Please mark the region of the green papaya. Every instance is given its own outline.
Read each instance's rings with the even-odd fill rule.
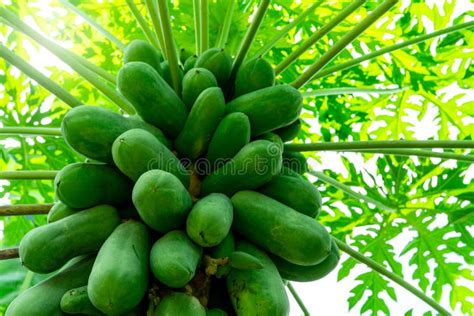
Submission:
[[[155,136],[161,142],[169,148],[171,143],[158,128],[133,117],[125,117],[110,110],[95,106],[89,106],[81,105],[68,111],[62,121],[61,130],[64,138],[69,146],[79,153],[91,159],[102,162],[113,163],[112,154],[112,144],[119,135],[128,130],[134,128],[138,128],[146,130]]]
[[[118,170],[108,165],[93,163],[74,163],[66,166],[56,175],[54,182],[55,190],[59,200],[68,206],[73,208],[82,209],[88,208],[99,204],[120,205],[129,201],[132,188],[132,182]]]
[[[47,218],[47,223],[52,223],[76,213],[80,210],[74,209],[69,207],[60,201],[55,203],[48,213]]]
[[[162,76],[163,78],[170,87],[173,87],[173,83],[170,69],[168,60],[166,60],[161,63],[161,66],[163,70],[163,74]],[[184,73],[182,69],[180,68],[178,68],[179,81],[180,85],[183,80],[184,74]]]
[[[257,258],[263,265],[263,269],[242,270],[232,269],[227,278],[227,286],[230,297],[235,310],[238,316],[255,315],[262,315],[283,316],[289,314],[289,302],[284,285],[276,267],[268,256],[264,252],[248,242],[241,241],[237,243],[237,250],[248,253],[250,255]]]
[[[332,271],[336,268],[340,258],[339,250],[333,239],[331,245],[331,251],[328,257],[318,264],[310,266],[303,266],[294,264],[287,261],[277,256],[270,256],[272,260],[275,264],[282,278],[289,280],[300,282],[309,282],[313,281],[318,280],[326,276]]]
[[[280,136],[283,142],[288,142],[294,139],[298,134],[301,128],[302,123],[301,119],[298,119],[292,123],[291,124],[273,131],[276,134]]]
[[[217,259],[229,257],[233,253],[235,249],[235,243],[232,231],[229,232],[222,242],[216,246],[212,248],[210,253],[213,258]],[[217,270],[216,277],[221,278],[227,276],[231,268],[228,264],[223,266],[219,266]]]
[[[199,96],[193,106],[183,129],[176,139],[175,144],[176,149],[180,155],[181,155],[194,160],[206,152],[211,138],[220,121],[224,115],[225,109],[225,101],[224,96],[220,88],[216,87],[211,87],[203,91]]]
[[[124,52],[123,60],[125,64],[131,62],[143,62],[148,64],[154,68],[161,76],[163,72],[161,67],[161,63],[163,59],[162,54],[154,46],[147,42],[143,40],[132,40],[127,46]]]
[[[267,140],[277,145],[281,150],[283,153],[284,148],[284,144],[282,140],[277,134],[270,132],[268,132],[257,137],[256,139],[260,139]]]
[[[192,69],[193,68],[194,68],[198,57],[196,55],[192,55],[187,59],[186,60],[183,67],[184,69],[184,73],[186,73]]]
[[[320,193],[314,185],[302,177],[298,177],[280,174],[261,188],[260,192],[282,203],[295,210],[312,218],[316,218],[320,213],[322,202]]]
[[[168,233],[162,237],[153,245],[150,256],[150,264],[152,272],[157,279],[164,284],[172,288],[180,288],[189,283],[194,276],[202,255],[202,248],[191,241],[184,231],[176,230]]]
[[[179,52],[179,57],[180,63],[184,65],[185,61],[189,58],[193,56],[193,54],[190,50],[185,48],[181,48]]]
[[[81,211],[53,223],[37,227],[26,234],[20,242],[19,253],[22,263],[25,267],[34,272],[41,273],[49,273],[55,271],[63,266],[71,259],[77,256],[93,253],[97,251],[120,222],[119,215],[114,207],[106,205],[102,205]]]
[[[188,192],[179,179],[170,173],[160,170],[152,170],[143,174],[136,183],[132,193],[132,200],[142,220],[149,226],[155,230],[164,233],[177,228],[184,224],[192,205],[192,199]]]
[[[186,74],[183,79],[182,90],[182,97],[184,102],[188,109],[192,108],[196,100],[201,93],[208,88],[213,87],[217,87],[217,82],[215,76],[208,70],[204,68],[194,68],[189,70]]]
[[[212,193],[203,198],[196,203],[191,210],[188,216],[186,224],[186,230],[188,235],[194,242],[203,247],[212,247],[217,245],[222,242],[229,232],[232,224],[233,214],[233,208],[230,199],[225,195],[217,193]]]
[[[100,316],[105,315],[97,309],[91,302],[88,296],[87,289],[87,285],[81,287],[75,288],[68,291],[63,295],[60,302],[61,310],[68,314],[84,314],[94,316]]]
[[[259,259],[245,252],[239,251],[234,251],[229,257],[229,264],[232,268],[244,270],[249,269],[260,269],[264,268],[263,264],[261,263]]]
[[[231,200],[234,207],[234,219],[232,229],[240,234],[244,237],[272,253],[283,258],[292,263],[307,266],[318,264],[324,260],[329,255],[331,247],[331,238],[325,227],[313,219],[296,211],[289,207],[279,202],[260,193],[251,191],[240,191],[233,196]]]
[[[184,293],[176,292],[172,292],[162,298],[155,311],[155,316],[206,316],[206,311],[197,298]]]
[[[236,112],[227,115],[221,120],[214,133],[209,144],[207,155],[207,159],[212,170],[217,169],[232,158],[246,145],[250,142],[250,122],[247,116],[243,113]]]
[[[224,311],[220,309],[210,309],[206,311],[206,316],[227,316],[228,314]]]
[[[302,97],[300,92],[296,89],[289,85],[279,85],[258,90],[241,96],[231,101],[227,105],[227,113],[241,112],[246,114],[249,118],[252,130],[252,136],[255,137],[270,131],[286,126],[296,120],[300,115],[302,108]]]
[[[205,68],[212,72],[216,78],[218,83],[220,87],[224,87],[229,79],[232,69],[232,57],[224,49],[218,48],[210,48],[201,54],[196,61],[195,67],[200,68]]]
[[[139,222],[135,221],[128,221],[118,226],[102,246],[98,254],[89,278],[87,291],[90,299],[94,306],[107,315],[120,315],[130,311],[138,305],[146,294],[148,286],[148,267],[150,247],[150,237],[146,226]]]
[[[299,152],[285,152],[283,155],[283,166],[288,168],[298,173],[299,174],[303,174],[307,172],[308,170],[308,165],[306,157],[303,154]]]
[[[271,142],[264,140],[258,140],[250,143],[245,146],[239,151],[235,157],[218,169],[213,172],[202,181],[201,195],[204,196],[214,192],[221,193],[231,196],[238,191],[248,189],[255,189],[270,181],[274,176],[278,175],[281,169],[282,154],[280,148]]]
[[[120,135],[115,141],[112,147],[112,153],[115,164],[120,170],[124,174],[134,181],[137,181],[140,176],[147,171],[157,169],[166,171],[176,176],[187,189],[190,183],[190,172],[184,167],[176,156],[165,146],[149,133],[143,130],[137,129],[132,129]]]
[[[8,307],[4,316],[25,316],[29,315],[33,316],[67,316],[60,308],[60,302],[64,294],[70,289],[86,285],[95,258],[91,256],[79,259],[72,262],[58,273],[39,283],[21,293],[13,301]]]
[[[124,65],[119,72],[117,79],[118,90],[130,101],[135,108],[138,114],[147,122],[159,128],[166,134],[173,138],[177,136],[184,126],[188,114],[186,107],[179,97],[160,75],[148,64],[141,62],[131,62]]]
[[[274,69],[271,64],[261,57],[256,58],[244,63],[237,72],[234,87],[234,97],[236,97],[271,86],[275,85],[275,73]]]

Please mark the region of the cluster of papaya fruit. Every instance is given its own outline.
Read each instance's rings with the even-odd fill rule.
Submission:
[[[337,266],[339,250],[327,231],[316,219],[321,209],[321,196],[315,187],[302,176],[307,167],[305,157],[300,154],[285,153],[283,144],[295,138],[301,126],[302,95],[290,85],[276,85],[273,67],[262,58],[247,61],[233,76],[231,56],[223,49],[211,48],[198,57],[181,54],[180,79],[181,88],[175,92],[169,67],[159,51],[144,41],[132,41],[124,53],[124,65],[118,75],[117,84],[120,91],[136,109],[137,115],[126,116],[96,106],[78,106],[67,113],[62,124],[63,137],[72,148],[87,158],[86,162],[73,163],[62,169],[55,178],[55,191],[58,201],[48,215],[48,224],[31,230],[20,243],[20,256],[23,266],[36,273],[59,272],[24,292],[11,303],[6,316],[83,314],[88,315],[287,315],[290,311],[284,282],[291,280],[304,282],[321,279]]]

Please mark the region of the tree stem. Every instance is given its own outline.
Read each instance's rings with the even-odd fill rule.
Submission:
[[[303,44],[290,54],[287,58],[277,65],[275,69],[275,73],[278,74],[283,71],[312,46],[335,27],[338,25],[346,18],[360,7],[367,0],[356,0],[345,8],[333,19],[324,25],[315,33],[308,38]]]
[[[167,59],[166,45],[165,42],[162,29],[160,22],[159,14],[154,0],[146,0],[146,5],[155,30],[155,33],[158,39],[159,45],[159,47],[162,52],[164,57]]]
[[[259,6],[252,22],[244,38],[236,55],[233,66],[230,78],[230,82],[232,82],[236,75],[239,68],[244,61],[250,47],[265,15],[271,0],[261,0]]]
[[[233,10],[235,2],[237,1],[229,0],[224,21],[222,28],[218,36],[217,42],[216,43],[216,47],[220,48],[224,48],[226,45],[228,38],[228,37],[232,23]]]
[[[18,204],[16,205],[8,205],[0,206],[0,216],[18,216],[33,215],[48,214],[48,213],[54,204]]]
[[[60,128],[55,128],[35,127],[1,127],[0,130],[0,135],[2,134],[15,135],[28,135],[49,136],[62,136]]]
[[[208,0],[201,0],[201,7],[200,12],[201,16],[200,20],[201,36],[201,46],[200,51],[202,52],[206,51],[209,47],[209,7]]]
[[[293,286],[290,282],[288,282],[287,287],[297,303],[305,316],[309,316],[310,314],[309,310],[308,310],[304,304],[304,303]]]
[[[450,313],[435,301],[424,293],[407,282],[397,275],[389,271],[383,266],[351,248],[350,246],[338,239],[333,237],[337,245],[340,250],[346,253],[356,260],[366,265],[375,271],[393,281],[413,294],[425,302],[442,315],[450,315]]]
[[[328,176],[321,172],[309,171],[308,173],[316,177],[320,180],[335,187],[340,190],[344,192],[350,196],[358,200],[361,200],[374,205],[378,208],[393,213],[398,211],[391,207],[390,207],[379,201],[371,198],[365,195],[358,193],[354,191],[348,186]]]
[[[303,97],[306,98],[325,96],[340,95],[346,94],[363,93],[372,93],[381,95],[386,94],[394,94],[405,91],[410,88],[408,87],[388,89],[366,88],[341,87],[338,88],[334,88],[320,89],[302,93]]]
[[[173,36],[170,17],[168,7],[167,0],[158,0],[158,8],[160,19],[162,29],[164,38],[168,61],[172,79],[174,90],[179,96],[181,92],[181,83],[179,75],[179,64],[177,52]]]
[[[6,48],[6,47],[0,44],[0,57],[4,58],[8,62],[23,72],[57,97],[65,103],[71,107],[79,106],[83,103],[78,100],[73,96],[66,90],[34,68],[20,57]]]
[[[193,0],[193,9],[194,21],[195,33],[195,37],[196,55],[200,56],[202,52],[201,49],[201,23],[200,18],[201,20],[200,5],[200,0]]]
[[[341,142],[327,142],[315,143],[293,144],[285,144],[285,151],[290,152],[322,151],[323,150],[338,150],[342,151],[347,150],[385,149],[392,148],[461,148],[474,149],[474,141],[470,140],[389,140],[385,141],[363,141]]]
[[[4,260],[13,259],[19,258],[19,248],[12,248],[8,249],[4,249],[0,250],[0,260]]]
[[[5,180],[53,180],[58,172],[58,171],[43,170],[39,170],[31,171],[33,170],[25,171],[22,170],[18,171],[0,171],[0,179]]]
[[[126,0],[128,6],[132,14],[135,18],[141,29],[147,39],[152,45],[158,49],[160,49],[160,45],[157,36],[149,27],[148,23],[140,12],[136,5],[135,6],[134,0]]]
[[[451,159],[470,163],[474,163],[474,155],[460,154],[440,152],[431,151],[427,150],[409,149],[358,149],[356,150],[347,150],[350,152],[356,152],[378,154],[390,155],[405,156],[416,156],[421,157],[432,158]]]
[[[354,40],[398,2],[398,0],[386,0],[374,10],[362,21],[338,41],[324,54],[304,72],[304,73],[290,84],[296,88],[300,88],[308,82],[326,65],[349,45]]]
[[[59,0],[62,4],[78,15],[80,16],[90,25],[105,36],[108,39],[116,45],[119,49],[123,50],[125,49],[125,45],[116,37],[109,32],[103,27],[90,17],[84,12],[72,4],[67,0]]]
[[[454,32],[473,27],[474,25],[474,21],[471,21],[436,31],[428,34],[422,35],[406,41],[393,45],[383,48],[377,51],[360,57],[331,67],[326,68],[322,70],[312,78],[317,79],[331,74],[339,71],[351,68],[358,65],[363,62],[370,60],[382,55],[407,47],[411,45],[420,43],[432,38],[449,33]]]

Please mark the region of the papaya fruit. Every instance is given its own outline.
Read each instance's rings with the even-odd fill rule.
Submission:
[[[256,58],[246,62],[241,66],[237,72],[235,81],[234,86],[234,97],[236,97],[271,86],[275,85],[275,73],[274,69],[271,64],[261,57]]]
[[[193,55],[186,59],[186,60],[183,66],[184,70],[184,73],[187,73],[189,71],[193,68],[194,68],[198,57],[196,56],[198,55]]]
[[[206,311],[206,316],[227,316],[228,314],[224,311],[220,309],[210,309]]]
[[[37,227],[26,234],[20,242],[19,253],[23,265],[30,270],[37,273],[49,273],[57,270],[63,266],[71,259],[77,256],[89,254],[97,251],[120,222],[119,215],[114,207],[106,205],[102,205],[81,211],[53,223]]]
[[[299,152],[285,152],[283,155],[283,166],[288,168],[298,173],[299,174],[303,174],[307,172],[308,170],[308,165],[306,157],[303,154]]]
[[[270,256],[272,260],[276,266],[282,278],[289,280],[300,282],[309,282],[313,281],[318,280],[326,276],[332,271],[336,268],[340,258],[339,250],[336,243],[332,239],[331,246],[331,251],[328,257],[318,264],[310,266],[303,266],[294,264],[287,261],[277,256],[272,255]]]
[[[238,191],[248,189],[255,189],[270,181],[274,176],[278,175],[281,169],[282,154],[280,148],[271,142],[264,140],[258,140],[250,143],[245,146],[229,161],[206,177],[202,183],[201,190],[201,195],[204,196],[214,192],[221,193],[231,196]]]
[[[239,251],[233,251],[229,257],[229,264],[232,268],[237,269],[245,270],[248,269],[260,269],[264,268],[263,264],[261,263],[259,259],[245,252]]]
[[[153,245],[150,256],[150,265],[154,276],[162,283],[172,288],[179,288],[183,287],[191,281],[195,274],[203,252],[201,247],[193,243],[191,239],[187,236],[185,232],[178,230],[174,230],[166,234],[162,237]]]
[[[240,191],[233,196],[231,200],[234,207],[234,219],[232,229],[237,232],[250,241],[260,246],[266,250],[292,263],[307,266],[318,264],[324,260],[329,255],[331,248],[331,238],[325,227],[313,219],[296,211],[289,207],[279,202],[260,193],[252,191]]]
[[[206,312],[205,308],[201,305],[198,299],[193,296],[184,293],[178,292],[172,292],[162,298],[155,311],[155,316],[206,316]]]
[[[124,174],[134,181],[137,181],[142,174],[150,170],[157,169],[166,171],[176,176],[187,189],[190,183],[190,172],[183,166],[179,160],[171,151],[148,132],[140,129],[133,129],[127,131],[119,136],[115,141],[112,147],[112,153],[115,164],[120,170]]]
[[[94,306],[107,315],[120,315],[130,311],[138,305],[146,294],[148,286],[148,267],[150,247],[150,237],[146,226],[139,222],[135,221],[128,221],[119,225],[108,238],[101,248],[98,254],[90,275],[88,282],[87,292],[90,299]]]
[[[255,139],[260,140],[258,139],[267,140],[277,145],[283,153],[284,148],[284,144],[282,140],[277,134],[270,132],[269,132],[259,136]]]
[[[95,257],[89,256],[70,262],[66,267],[56,274],[26,290],[16,297],[8,307],[4,316],[25,316],[29,315],[33,316],[63,316],[67,315],[61,310],[60,303],[63,296],[68,290],[86,285],[88,277],[93,265]]]
[[[61,219],[69,216],[78,212],[79,211],[78,209],[74,209],[69,207],[60,201],[55,203],[48,213],[47,218],[47,223],[52,223]]]
[[[127,46],[124,52],[123,60],[124,64],[131,62],[143,62],[148,64],[154,68],[161,76],[163,72],[161,65],[163,58],[162,54],[152,45],[146,41],[142,40],[132,40]]]
[[[129,201],[130,195],[132,188],[132,182],[118,170],[108,165],[93,163],[74,163],[66,166],[55,177],[54,183],[56,194],[60,201],[72,208],[83,209],[101,204],[120,205]]]
[[[87,285],[81,287],[75,288],[68,291],[63,295],[60,302],[61,310],[68,314],[84,314],[94,316],[101,316],[105,315],[96,308],[91,302],[88,296],[87,289]]]
[[[143,174],[136,183],[132,193],[132,200],[142,220],[149,226],[159,232],[164,233],[177,228],[184,224],[192,205],[192,199],[188,192],[179,179],[170,173],[160,170],[152,170]]]
[[[139,119],[132,117],[125,117],[110,110],[95,106],[89,106],[81,105],[68,111],[62,121],[61,130],[64,138],[69,146],[79,153],[91,159],[102,162],[109,163],[113,163],[112,154],[112,144],[119,135],[128,130],[134,128],[140,128],[146,130],[155,136],[161,142],[169,148],[172,144],[159,129]]]
[[[263,269],[242,270],[232,269],[227,278],[227,287],[232,303],[237,315],[262,315],[283,316],[289,314],[289,302],[284,285],[276,267],[268,256],[260,249],[248,242],[242,241],[237,243],[237,250],[248,253],[250,255],[257,258],[263,265]]]
[[[217,193],[212,193],[198,201],[193,207],[187,218],[186,227],[187,234],[194,242],[203,247],[212,247],[217,245],[222,242],[229,232],[232,224],[233,214],[233,208],[230,199],[225,195]]]
[[[321,209],[322,202],[320,193],[314,185],[302,177],[298,177],[280,174],[262,187],[260,192],[282,203],[295,210],[312,218],[317,218]]]
[[[220,87],[225,87],[230,76],[232,69],[232,58],[229,53],[224,50],[220,48],[210,48],[201,54],[196,60],[195,67],[200,68],[205,68],[212,72],[217,80]]]
[[[132,104],[140,117],[147,122],[161,129],[167,135],[173,138],[177,136],[184,126],[188,114],[186,107],[179,97],[160,75],[148,64],[141,62],[131,62],[124,65],[119,72],[117,79],[117,85],[119,90]]]
[[[280,136],[283,142],[288,142],[294,139],[298,134],[301,128],[302,123],[301,119],[298,119],[292,123],[291,124],[273,131],[276,134]]]
[[[189,70],[186,74],[183,79],[182,86],[182,97],[184,102],[188,109],[192,108],[196,100],[201,93],[208,88],[213,87],[217,87],[217,82],[215,76],[208,70],[204,68],[194,68]]]
[[[236,112],[226,115],[220,122],[215,131],[208,146],[207,159],[212,170],[218,169],[219,167],[232,158],[246,145],[250,142],[250,122],[248,118],[245,114]]]
[[[191,51],[190,50],[185,48],[181,48],[179,52],[179,57],[180,63],[184,65],[186,60],[192,56],[193,55]]]
[[[173,85],[171,73],[169,65],[169,62],[166,60],[161,63],[161,66],[163,70],[163,74],[162,76],[163,78],[170,87],[173,87]],[[184,74],[183,70],[180,68],[178,68],[179,81],[180,85],[183,79],[184,75]]]
[[[298,90],[289,85],[279,85],[258,90],[241,96],[231,101],[227,104],[227,113],[241,112],[246,114],[249,118],[251,126],[251,130],[252,138],[287,125],[296,120],[299,116],[302,109],[302,96]]]
[[[211,138],[225,112],[225,101],[224,96],[220,88],[216,87],[204,89],[196,100],[193,106],[183,129],[176,139],[175,144],[177,152],[181,155],[194,160],[206,152]]]
[[[216,246],[211,249],[210,253],[213,258],[217,259],[229,257],[233,253],[235,249],[235,244],[234,237],[232,231],[229,231],[226,237]],[[231,268],[228,264],[223,266],[219,266],[217,270],[216,277],[221,278],[228,275]]]

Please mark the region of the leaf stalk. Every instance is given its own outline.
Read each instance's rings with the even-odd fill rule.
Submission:
[[[18,216],[35,215],[48,214],[50,210],[54,204],[17,204],[15,205],[8,205],[0,206],[0,216]]]

